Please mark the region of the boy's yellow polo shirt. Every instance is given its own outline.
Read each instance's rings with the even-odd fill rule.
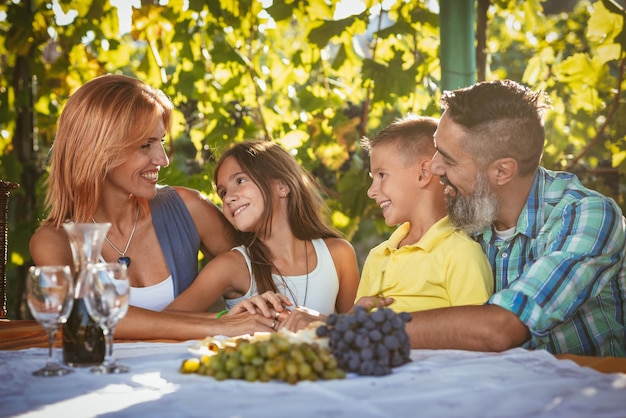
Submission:
[[[490,265],[480,246],[465,233],[455,229],[446,216],[432,226],[418,243],[397,248],[402,239],[407,236],[410,227],[409,223],[402,224],[392,234],[389,239],[371,250],[364,264],[355,302],[362,296],[370,296],[382,293],[386,297],[393,297],[396,301],[388,307],[397,312],[405,311],[410,312],[436,308],[463,305],[476,305],[484,303],[493,292],[494,280]]]

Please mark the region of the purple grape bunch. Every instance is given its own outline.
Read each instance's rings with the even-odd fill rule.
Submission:
[[[319,337],[329,337],[329,347],[332,354],[336,357],[339,367],[346,371],[363,375],[380,376],[390,374],[393,367],[397,367],[411,361],[410,356],[410,341],[404,325],[411,320],[410,314],[406,312],[397,313],[388,308],[381,308],[371,311],[357,305],[350,313],[329,315],[326,324],[317,328],[316,333]]]

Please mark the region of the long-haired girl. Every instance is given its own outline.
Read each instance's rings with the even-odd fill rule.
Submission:
[[[270,141],[248,141],[236,144],[224,152],[217,164],[214,175],[215,187],[223,203],[222,210],[227,219],[241,235],[242,245],[220,255],[205,266],[192,286],[172,303],[167,309],[196,311],[208,309],[222,294],[229,308],[246,299],[262,293],[278,293],[285,296],[281,299],[285,305],[303,306],[326,315],[333,312],[347,312],[353,305],[359,278],[358,266],[353,246],[328,225],[323,201],[316,183],[288,152],[279,145]],[[276,327],[276,322],[271,323],[272,328]]]

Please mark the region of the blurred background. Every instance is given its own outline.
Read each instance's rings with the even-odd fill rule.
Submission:
[[[542,165],[577,173],[586,185],[613,197],[624,210],[626,137],[624,0],[396,0],[263,0],[155,1],[97,0],[0,0],[0,179],[20,184],[10,195],[8,217],[8,247],[7,256],[8,318],[17,319],[28,316],[23,304],[24,278],[30,262],[28,242],[43,216],[43,201],[48,155],[54,140],[57,119],[70,93],[87,81],[104,73],[121,73],[136,77],[167,92],[177,107],[166,145],[172,164],[161,172],[161,183],[198,188],[219,204],[211,183],[215,159],[228,144],[250,138],[272,139],[287,148],[321,182],[334,224],[356,247],[361,264],[370,249],[391,233],[366,191],[370,184],[367,155],[358,147],[359,138],[372,135],[406,112],[439,117],[438,99],[443,90],[466,86],[476,81],[509,78],[548,92],[553,106],[546,119],[547,140]]]

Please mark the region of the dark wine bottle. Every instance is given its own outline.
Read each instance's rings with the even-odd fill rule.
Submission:
[[[82,367],[99,365],[103,362],[105,353],[105,341],[102,329],[89,315],[83,298],[79,298],[74,300],[73,308],[67,322],[63,324],[62,330],[63,356],[64,363],[73,367]]]
[[[96,224],[82,223],[65,223],[63,226],[68,235],[74,262],[75,285],[74,290],[74,301],[72,310],[68,319],[62,328],[63,357],[66,364],[73,367],[81,367],[99,365],[103,363],[106,349],[105,341],[102,329],[89,315],[85,302],[89,286],[88,282],[89,266],[99,261],[101,249],[111,223]]]

